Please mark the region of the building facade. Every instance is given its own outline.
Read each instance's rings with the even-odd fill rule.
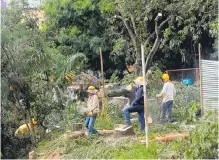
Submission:
[[[28,4],[28,9],[36,9],[37,8],[45,2],[45,0],[27,0]],[[12,0],[1,0],[1,8],[6,8],[9,4],[11,1]]]

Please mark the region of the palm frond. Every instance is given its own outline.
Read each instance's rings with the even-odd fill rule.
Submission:
[[[82,69],[83,69],[84,65],[85,64],[87,60],[86,56],[82,53],[79,52],[69,57],[67,61],[65,62],[64,63],[62,67],[57,69],[56,74],[55,72],[56,81],[58,81],[63,80],[65,72],[66,73],[68,73],[74,71],[78,71]]]

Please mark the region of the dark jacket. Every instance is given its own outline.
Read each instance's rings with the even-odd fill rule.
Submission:
[[[144,105],[144,101],[143,90],[143,86],[142,86],[138,88],[136,92],[136,96],[132,103],[131,102],[131,106],[140,105]]]

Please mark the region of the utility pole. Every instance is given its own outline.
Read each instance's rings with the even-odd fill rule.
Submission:
[[[145,59],[144,52],[144,48],[143,44],[141,44],[141,48],[142,62],[142,70],[144,82],[143,86],[144,96],[144,112],[145,124],[145,128],[146,144],[147,149],[148,147],[148,142],[149,144],[148,137],[148,126],[147,111],[147,99],[146,95],[147,97],[146,92],[146,80],[145,65]]]
[[[200,97],[201,111],[201,116],[203,116],[203,103],[202,88],[202,74],[201,67],[202,69],[201,62],[201,47],[200,42],[198,46],[199,58],[199,69],[200,83]]]
[[[104,79],[103,64],[103,59],[101,47],[100,48],[100,55],[101,67],[102,81],[103,90],[102,105],[102,111],[101,115],[106,119],[107,118],[106,111],[106,97],[104,85]]]

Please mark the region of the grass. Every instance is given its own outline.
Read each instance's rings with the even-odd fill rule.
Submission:
[[[102,137],[92,136],[90,137],[82,138],[75,140],[71,142],[67,142],[66,149],[64,154],[65,154],[63,158],[66,159],[79,159],[77,158],[84,159],[90,158],[93,159],[143,159],[147,158],[148,159],[152,159],[157,158],[157,146],[155,143],[151,143],[149,148],[147,149],[146,150],[145,145],[139,144],[134,143],[130,141],[131,142],[125,141],[124,143],[116,145],[117,146],[113,147],[104,143],[104,138]]]
[[[163,124],[153,124],[149,125],[149,134],[158,133],[175,133],[180,132],[180,129],[179,124],[165,123]]]
[[[52,141],[48,140],[44,140],[40,142],[38,146],[35,150],[35,151],[40,153],[45,151],[45,149],[51,145]]]
[[[144,144],[140,144],[136,141],[132,141],[131,138],[124,141],[121,138],[121,143],[116,143],[119,138],[113,137],[110,142],[106,142],[107,137],[99,136],[93,136],[83,137],[69,141],[62,141],[60,138],[60,142],[56,142],[59,135],[60,137],[60,132],[52,132],[49,139],[46,139],[41,142],[36,150],[36,151],[41,152],[47,151],[47,153],[52,150],[58,148],[63,148],[63,157],[61,158],[68,159],[86,159],[90,158],[95,159],[147,159],[168,158],[172,158],[172,150],[171,143],[160,143],[151,141],[147,150]],[[104,129],[113,129],[115,124],[124,124],[124,119],[122,114],[113,110],[115,106],[110,106],[108,112],[110,119],[97,118],[95,125],[95,129],[101,130]],[[157,136],[180,132],[179,124],[167,124],[169,123],[162,124],[158,124],[152,123],[154,124],[149,124],[149,140],[153,140]],[[145,134],[140,133],[140,127],[138,121],[133,121],[132,125],[134,129],[135,135],[142,136],[142,139],[145,139]],[[117,145],[112,146],[115,142]],[[137,138],[134,135],[132,138]]]
[[[49,152],[58,148],[63,148],[63,157],[61,158],[68,159],[86,159],[90,158],[95,159],[149,159],[166,158],[170,158],[174,155],[172,146],[173,142],[165,142],[161,143],[155,142],[152,139],[157,136],[180,131],[179,125],[175,124],[149,124],[149,139],[152,140],[149,145],[149,147],[147,150],[144,144],[139,144],[137,140],[132,141],[131,137],[126,138],[126,140],[121,139],[120,142],[113,145],[112,144],[120,138],[114,137],[115,138],[101,136],[97,136],[93,135],[94,136],[83,137],[69,141],[63,141],[57,142],[57,137],[61,133],[55,132],[51,135],[50,139],[42,141],[36,151],[43,152],[47,151],[45,157]],[[107,120],[97,121],[96,126],[97,129],[112,129],[114,122],[112,119]],[[135,132],[139,134],[139,125],[138,121],[132,123]],[[109,142],[105,140],[108,138],[111,138]],[[136,138],[134,135],[132,138]],[[142,136],[143,138],[146,136]]]
[[[130,141],[125,141],[124,143],[116,145],[117,146],[109,146],[104,143],[104,141],[103,137],[96,137],[91,139],[87,138],[82,138],[77,140],[77,141],[70,143],[68,141],[68,145],[66,149],[67,149],[63,158],[66,159],[88,159],[86,158],[93,159],[154,159],[159,158],[158,154],[158,150],[164,150],[160,147],[162,147],[165,145],[154,142],[150,142],[149,148],[146,148],[144,144],[139,144],[135,142]]]
[[[58,131],[53,131],[51,132],[47,135],[46,135],[44,139],[39,142],[41,143],[39,143],[37,148],[34,149],[36,152],[41,153],[46,151],[47,149],[52,147],[59,136],[62,135],[62,132]]]
[[[123,150],[121,153],[119,149],[117,149],[113,154],[113,158],[120,159],[153,159],[157,158],[157,145],[155,143],[151,143],[148,149],[147,147],[146,149],[145,145],[141,144],[134,144],[132,143],[127,146],[128,147],[123,148]]]

